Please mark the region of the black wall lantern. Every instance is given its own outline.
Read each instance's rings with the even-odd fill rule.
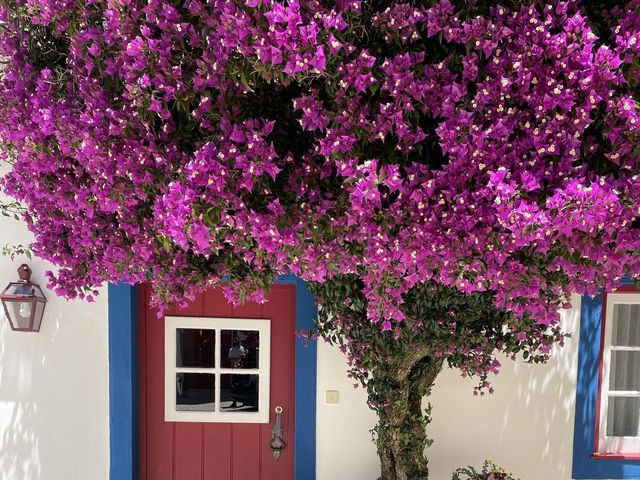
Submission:
[[[39,332],[47,300],[39,286],[30,282],[30,277],[32,272],[28,265],[23,264],[18,268],[19,280],[16,282],[11,282],[5,289],[0,296],[7,318],[11,326],[12,330],[17,331]]]

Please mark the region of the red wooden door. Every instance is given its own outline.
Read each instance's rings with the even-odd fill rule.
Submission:
[[[200,317],[215,317],[271,320],[269,423],[219,423],[165,422],[164,402],[165,392],[165,338],[164,318],[158,318],[154,309],[149,308],[150,286],[142,285],[140,289],[139,333],[140,375],[140,480],[293,480],[295,345],[295,285],[273,285],[268,302],[263,304],[249,303],[235,309],[227,302],[220,289],[211,289],[199,295],[185,308],[176,308],[166,313],[169,316]],[[269,446],[275,419],[275,406],[282,406],[282,422],[283,440],[287,444],[276,461]]]

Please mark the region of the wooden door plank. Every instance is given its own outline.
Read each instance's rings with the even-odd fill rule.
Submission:
[[[233,318],[262,318],[262,305],[255,302],[249,302],[233,308],[232,315]]]
[[[232,431],[232,480],[242,480],[246,479],[261,480],[260,461],[260,434],[261,426],[257,424],[233,424],[231,429]],[[248,302],[238,307],[234,307],[232,315],[235,318],[263,318],[262,305],[254,302]]]
[[[231,480],[262,480],[260,464],[260,432],[261,426],[258,424],[239,424],[232,424],[232,475]]]
[[[232,478],[231,451],[232,447],[231,444],[232,438],[231,429],[231,425],[226,423],[205,423],[203,435],[203,472],[205,480],[229,480]],[[233,307],[226,299],[221,288],[214,288],[206,291],[203,301],[204,315],[208,317],[223,317],[227,318],[232,317]]]
[[[175,476],[174,480],[201,480],[202,476],[202,429],[200,423],[191,423],[175,422],[175,449],[174,453],[175,459]]]
[[[208,317],[221,317],[228,318],[232,317],[233,307],[226,299],[221,288],[208,289],[204,295],[203,302],[204,314]]]
[[[174,480],[201,480],[203,459],[202,460],[203,441],[202,428],[200,423],[175,422],[174,435],[174,468],[175,476]],[[188,316],[199,317],[204,316],[204,293],[197,293],[194,299],[184,306],[175,305],[173,314],[176,316]]]
[[[178,316],[204,316],[204,303],[205,293],[201,292],[196,294],[194,299],[185,306],[174,305],[171,315]]]
[[[164,421],[164,318],[157,318],[157,311],[153,309],[148,309],[146,317],[146,387],[147,405],[146,409],[147,421],[147,480],[174,480],[173,475],[173,425]]]
[[[232,439],[231,424],[227,423],[209,423],[204,425],[204,435],[203,466],[204,480],[228,480],[232,479]]]
[[[261,458],[262,478],[266,480],[277,479],[293,479],[294,408],[295,354],[295,285],[273,285],[268,302],[263,305],[263,314],[265,318],[271,318],[271,375],[270,398],[270,423],[261,427],[262,433],[262,439],[260,452]],[[281,405],[283,409],[281,416],[284,442],[287,446],[281,452],[280,458],[276,461],[268,444],[271,438],[271,429],[275,421],[274,408]]]

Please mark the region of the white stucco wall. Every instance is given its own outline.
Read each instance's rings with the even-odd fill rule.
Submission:
[[[570,480],[571,470],[580,301],[577,296],[573,301],[574,309],[563,312],[563,324],[566,331],[573,332],[565,347],[556,351],[553,359],[547,365],[529,365],[522,362],[503,361],[502,372],[492,381],[497,393],[483,397],[473,397],[473,380],[461,378],[457,371],[445,370],[438,377],[430,400],[433,407],[433,419],[427,434],[436,441],[426,452],[430,461],[430,478],[437,480],[450,480],[452,471],[457,467],[470,464],[479,467],[485,459],[491,459],[524,480]],[[363,388],[353,389],[353,382],[346,377],[344,356],[336,349],[320,341],[318,347],[317,472],[317,480],[375,480],[379,474],[378,458],[368,430],[375,424],[376,417],[366,406],[366,396]],[[340,403],[330,405],[325,402],[325,390],[339,390]]]
[[[105,291],[93,304],[76,301],[67,302],[44,288],[48,301],[40,333],[12,332],[3,312],[0,316],[0,480],[103,480],[108,478],[108,364],[107,341],[107,300]],[[18,258],[12,262],[8,257],[0,256],[0,288],[17,279],[16,268],[25,261],[33,270],[32,280],[45,288],[46,282],[44,272],[47,267],[43,261]],[[30,237],[25,227],[12,219],[0,217],[0,245],[28,243]]]

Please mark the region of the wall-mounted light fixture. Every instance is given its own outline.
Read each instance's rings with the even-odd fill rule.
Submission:
[[[39,286],[30,282],[30,278],[32,271],[28,265],[23,264],[18,268],[19,280],[15,282],[11,282],[0,295],[1,300],[12,330],[19,331],[38,332],[40,328],[47,300]]]

